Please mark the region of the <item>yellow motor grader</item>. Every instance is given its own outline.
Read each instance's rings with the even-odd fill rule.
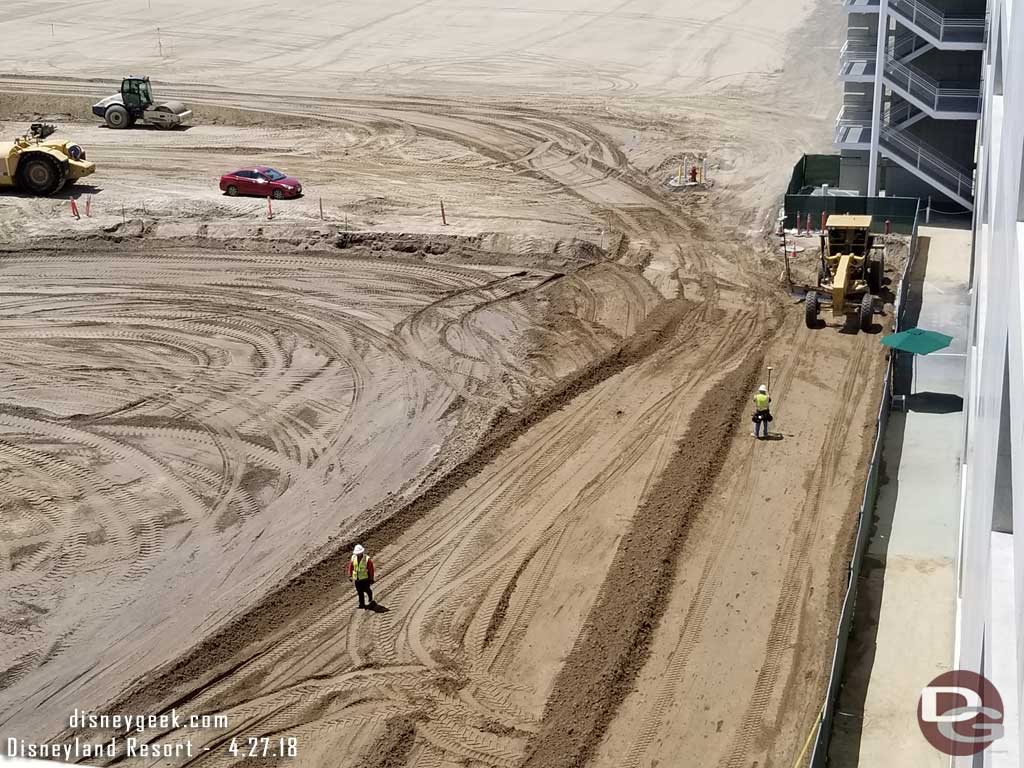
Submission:
[[[30,127],[29,132],[11,142],[0,142],[0,188],[14,188],[33,195],[46,196],[54,194],[68,184],[93,173],[95,169],[94,163],[86,161],[85,149],[71,141],[47,139],[57,130],[55,126],[37,122]]]
[[[884,270],[884,252],[875,253],[874,237],[871,233],[872,217],[863,215],[830,215],[826,221],[825,230],[821,236],[821,255],[816,288],[808,291],[805,297],[805,321],[808,328],[818,327],[819,304],[830,302],[833,317],[840,318],[856,312],[859,329],[866,331],[872,328],[875,300],[881,289]]]

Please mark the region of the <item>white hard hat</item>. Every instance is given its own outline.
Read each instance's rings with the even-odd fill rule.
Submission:
[[[768,391],[766,385],[762,384],[759,388],[759,392],[766,392]]]
[[[353,550],[353,555],[359,555],[364,553],[365,551],[364,547],[360,544],[356,544]]]

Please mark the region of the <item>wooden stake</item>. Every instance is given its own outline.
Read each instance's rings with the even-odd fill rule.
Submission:
[[[443,198],[440,202],[440,207],[443,226],[447,226],[446,216]]]
[[[785,271],[788,289],[792,291],[792,284],[789,255],[789,248],[784,229],[783,230],[783,238]]]

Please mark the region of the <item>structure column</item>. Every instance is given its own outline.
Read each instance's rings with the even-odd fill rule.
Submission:
[[[888,0],[880,0],[880,4],[877,34],[875,72],[872,99],[871,132],[871,144],[869,158],[868,182],[866,192],[867,196],[875,196],[878,192],[879,141],[881,126],[881,115],[883,88],[883,71],[886,55],[886,47],[888,32]]]

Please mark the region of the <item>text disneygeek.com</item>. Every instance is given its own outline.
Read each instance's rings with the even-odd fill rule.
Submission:
[[[286,758],[298,756],[298,745],[296,737],[233,737],[229,740],[201,737],[201,730],[227,731],[229,727],[227,715],[200,715],[180,716],[174,709],[157,715],[115,714],[95,714],[76,710],[67,718],[70,730],[89,732],[89,736],[76,736],[61,742],[41,742],[13,737],[4,738],[5,756],[9,758],[31,758],[73,762],[90,758],[191,758],[202,752],[222,752],[235,758]],[[179,738],[171,734],[178,729],[185,730]]]

